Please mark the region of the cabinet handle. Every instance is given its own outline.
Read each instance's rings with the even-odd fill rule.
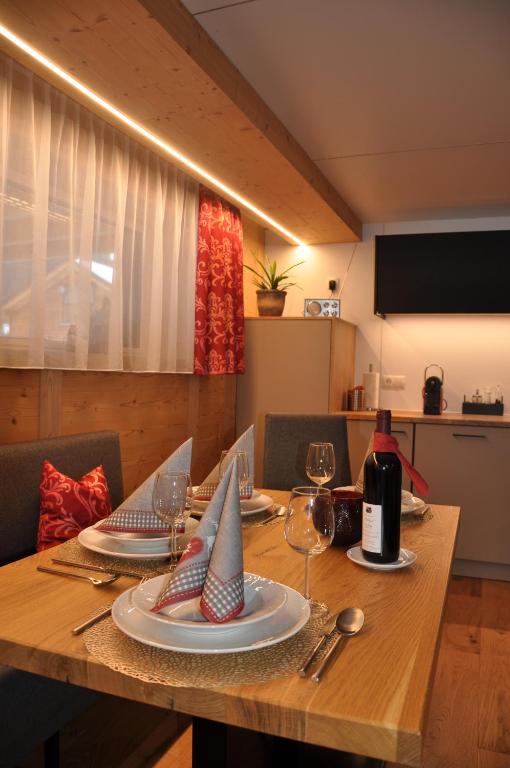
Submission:
[[[452,433],[454,437],[459,438],[480,439],[487,439],[487,436],[482,434],[474,434],[456,433]]]
[[[393,430],[392,428],[391,432],[392,434],[407,435],[407,432],[403,430]]]

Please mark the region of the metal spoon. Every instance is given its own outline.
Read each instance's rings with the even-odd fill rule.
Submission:
[[[119,578],[119,575],[112,575],[108,578],[104,579],[98,579],[94,577],[85,575],[66,572],[59,569],[55,569],[43,566],[37,566],[37,570],[43,572],[62,576],[64,577],[78,579],[87,581],[91,583],[95,586],[101,586],[111,584]]]
[[[348,608],[341,611],[338,616],[336,622],[336,630],[338,636],[328,651],[318,669],[312,676],[312,680],[317,683],[320,683],[321,676],[333,655],[343,637],[348,637],[353,636],[360,631],[364,623],[364,614],[362,610],[358,608]]]

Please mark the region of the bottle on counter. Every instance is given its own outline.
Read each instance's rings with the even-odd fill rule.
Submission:
[[[364,491],[362,525],[362,554],[366,560],[376,563],[388,563],[397,561],[400,553],[400,535],[402,467],[399,457],[393,452],[378,451],[377,434],[391,435],[391,410],[377,410],[376,429],[374,436],[374,450],[367,456],[364,466]]]

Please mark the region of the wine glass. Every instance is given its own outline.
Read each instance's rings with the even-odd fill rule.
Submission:
[[[330,545],[333,539],[335,528],[335,520],[331,494],[331,490],[321,487],[303,486],[292,489],[285,518],[284,532],[287,543],[295,550],[305,556],[304,583],[304,598],[311,601],[309,581],[309,561],[310,557],[320,554]]]
[[[185,527],[186,520],[191,510],[188,501],[191,484],[189,473],[171,472],[158,472],[156,478],[153,491],[152,504],[155,514],[165,523],[169,526],[170,544],[170,567],[175,568],[178,559],[177,546],[177,531],[182,532]]]
[[[309,479],[320,487],[331,480],[335,473],[335,457],[333,444],[324,442],[313,442],[309,444],[306,461],[306,472]]]
[[[222,478],[233,460],[236,460],[237,464],[240,498],[246,497],[247,493],[247,487],[250,482],[250,471],[247,453],[244,451],[222,450],[219,467],[219,478]]]

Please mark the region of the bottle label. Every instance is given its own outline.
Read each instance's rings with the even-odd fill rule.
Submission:
[[[382,505],[368,503],[364,501],[363,506],[362,535],[362,549],[378,554],[382,554]]]

